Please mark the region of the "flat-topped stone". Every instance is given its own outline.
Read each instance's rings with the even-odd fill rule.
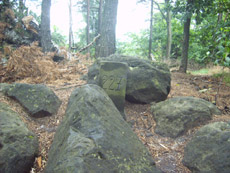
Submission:
[[[125,119],[124,109],[126,90],[127,78],[128,68],[127,63],[103,61],[101,63],[99,74],[99,86],[101,86],[105,91],[114,103],[118,110],[120,111],[124,118]]]

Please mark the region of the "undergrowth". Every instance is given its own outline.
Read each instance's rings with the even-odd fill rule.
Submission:
[[[218,73],[213,75],[213,77],[220,79],[227,85],[230,86],[230,73],[224,72],[222,73]]]

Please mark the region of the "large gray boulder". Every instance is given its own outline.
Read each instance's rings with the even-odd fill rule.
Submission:
[[[191,128],[195,127],[203,123],[204,123],[212,118],[213,114],[220,114],[220,112],[215,105],[205,100],[199,98],[191,97],[175,97],[162,102],[156,104],[151,107],[155,121],[156,121],[156,127],[155,132],[163,136],[165,136],[175,138],[179,136],[184,134],[186,132]]]
[[[86,85],[76,89],[71,94],[66,112],[65,118],[57,130],[56,134],[49,153],[49,158],[45,172],[48,173],[87,173],[85,172],[96,173],[120,172],[129,173],[139,172],[146,173],[151,173],[160,172],[156,169],[155,164],[147,150],[124,120],[112,101],[104,91],[103,89],[96,85]]]
[[[8,96],[18,101],[28,112],[31,116],[36,117],[40,117],[49,116],[56,113],[61,105],[61,101],[59,99],[52,90],[44,85],[38,84],[37,85],[27,84],[15,83],[17,84],[7,85],[3,87],[4,93]]]
[[[98,84],[98,78],[100,67],[101,62],[104,61],[123,62],[128,64],[129,68],[127,77],[126,98],[129,102],[144,103],[157,102],[162,101],[166,99],[170,91],[171,85],[171,77],[170,72],[167,65],[154,62],[134,57],[118,55],[112,55],[105,58],[98,58],[96,62],[89,68],[88,77],[88,83],[94,84]]]
[[[4,103],[0,103],[0,172],[3,173],[29,173],[35,159],[35,157],[38,153],[38,140],[34,133],[30,132],[27,128],[25,124],[21,121],[18,114],[10,109],[10,107]]]
[[[229,123],[221,122],[214,122],[216,123],[209,124],[199,129],[197,132],[185,148],[183,163],[186,166],[193,172],[210,173],[229,173],[230,171],[230,121]]]

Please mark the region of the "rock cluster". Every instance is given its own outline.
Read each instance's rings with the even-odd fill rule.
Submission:
[[[112,101],[103,90],[103,89],[96,85],[87,85],[76,89],[71,94],[66,112],[65,118],[55,134],[55,138],[51,147],[49,154],[49,160],[45,172],[49,173],[56,172],[54,173],[71,172],[79,173],[90,172],[98,173],[119,172],[131,173],[135,172],[150,173],[161,172],[156,169],[155,163],[146,148],[144,146],[138,139],[129,126],[124,120]]]
[[[170,72],[168,68],[165,64],[162,64],[134,57],[119,55],[112,55],[105,58],[98,58],[96,62],[89,68],[88,77],[88,83],[93,84],[97,84],[98,86],[99,80],[99,73],[101,62],[103,61],[120,62],[127,63],[129,68],[127,76],[126,99],[131,102],[140,103],[146,103],[157,102],[162,101],[166,99],[170,91],[171,83],[171,77]]]

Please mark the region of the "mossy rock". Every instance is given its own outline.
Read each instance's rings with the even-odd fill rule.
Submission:
[[[0,103],[0,173],[29,173],[34,162],[35,157],[38,153],[38,140],[34,133],[31,132],[21,120],[16,112],[12,111],[10,107],[4,103]]]
[[[57,130],[53,143],[49,152],[49,158],[45,172],[48,173],[84,173],[88,172],[95,173],[106,173],[110,172],[129,173],[151,173],[160,172],[156,167],[154,161],[146,148],[139,140],[127,123],[123,119],[121,115],[111,100],[102,88],[96,85],[86,85],[76,89],[72,93],[69,100],[64,120]]]
[[[230,121],[229,123],[223,122],[216,122],[207,125],[199,129],[197,132],[185,148],[184,157],[182,163],[187,167],[193,172],[210,173],[229,173],[230,171]]]
[[[156,122],[156,127],[155,132],[163,136],[165,136],[175,138],[180,136],[184,134],[190,129],[206,122],[212,119],[213,114],[219,114],[221,113],[216,106],[209,102],[205,100],[199,98],[191,97],[175,97],[156,104],[151,107],[152,113],[153,111],[153,116]]]
[[[27,84],[16,83],[6,87],[4,89],[5,94],[10,97],[18,101],[28,112],[31,116],[35,117],[39,117],[50,116],[56,113],[61,105],[61,101],[59,99],[52,90],[44,85],[38,84],[37,85]]]
[[[99,71],[101,62],[104,61],[120,62],[127,63],[129,68],[127,78],[126,96],[126,100],[137,103],[146,103],[157,102],[162,101],[166,99],[170,91],[171,85],[171,75],[169,69],[166,64],[153,62],[149,60],[139,59],[141,58],[119,55],[112,55],[105,58],[98,58],[96,62],[89,68],[88,77],[88,83],[93,84],[99,84]]]

